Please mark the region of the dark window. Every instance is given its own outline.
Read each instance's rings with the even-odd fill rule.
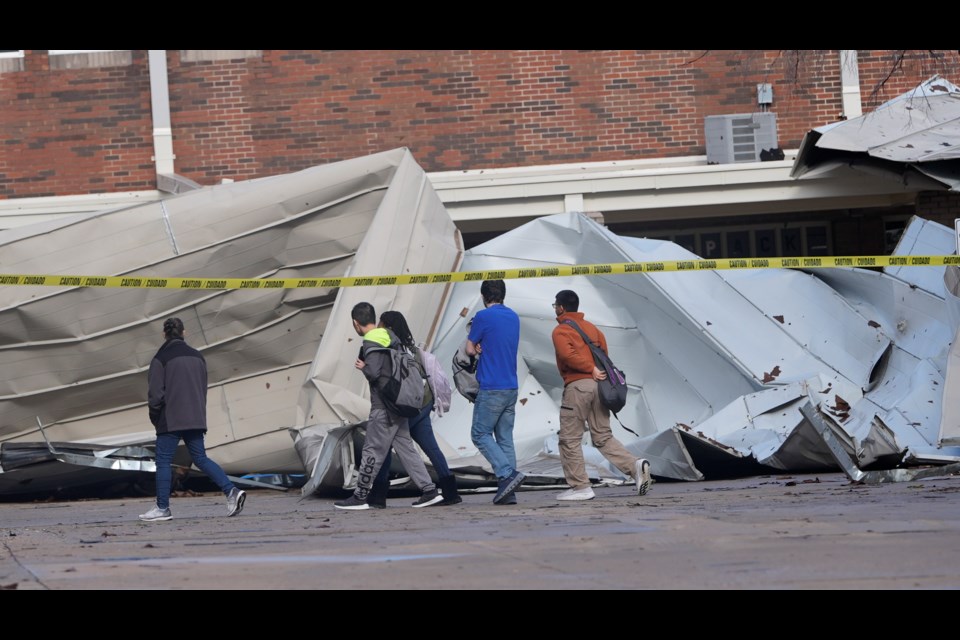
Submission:
[[[827,229],[823,226],[811,226],[806,229],[807,250],[807,254],[811,256],[824,256],[829,254],[829,250],[827,238]]]
[[[776,246],[776,235],[774,229],[763,229],[755,231],[756,257],[771,257],[777,255]]]
[[[897,220],[891,221],[889,220],[884,222],[884,253],[888,255],[894,251],[903,233],[906,224],[906,220]]]
[[[801,229],[797,228],[786,228],[781,231],[782,255],[788,257],[794,257],[803,255],[802,252]]]
[[[751,257],[750,252],[749,231],[732,231],[727,233],[727,253],[726,257],[731,258],[736,258]]]
[[[695,242],[695,238],[694,234],[685,234],[676,236],[674,241],[676,244],[693,253],[696,253]]]
[[[722,254],[721,233],[704,233],[700,235],[701,245],[701,249],[700,256],[704,258],[711,259],[721,258]]]

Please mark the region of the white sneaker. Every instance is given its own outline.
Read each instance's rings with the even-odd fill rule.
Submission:
[[[636,482],[636,487],[637,495],[642,496],[648,492],[652,481],[650,471],[650,463],[645,459],[639,459],[635,462],[634,469],[634,478]]]
[[[150,511],[139,515],[139,520],[148,522],[157,521],[165,521],[173,519],[169,508],[162,510],[155,506]]]
[[[574,489],[572,488],[562,492],[556,496],[556,499],[562,501],[583,501],[593,499],[596,495],[590,486],[580,489]]]
[[[226,498],[227,514],[230,517],[237,515],[242,511],[246,496],[246,492],[235,487],[234,487]]]

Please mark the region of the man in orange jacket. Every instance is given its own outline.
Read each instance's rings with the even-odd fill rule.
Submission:
[[[586,424],[590,431],[592,444],[608,460],[622,472],[635,478],[638,495],[646,495],[651,483],[650,466],[648,460],[635,457],[613,436],[610,426],[609,411],[601,402],[597,388],[597,381],[604,379],[607,373],[596,366],[592,353],[580,334],[567,321],[575,322],[594,344],[607,353],[607,343],[604,335],[596,326],[584,319],[584,314],[579,311],[579,296],[572,290],[562,290],[556,294],[554,305],[558,326],[552,331],[552,340],[555,348],[557,365],[564,383],[560,414],[559,449],[564,476],[571,488],[557,495],[557,499],[564,501],[589,500],[595,497],[585,467],[582,446],[582,439]]]

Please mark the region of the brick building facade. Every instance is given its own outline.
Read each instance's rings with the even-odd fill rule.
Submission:
[[[758,83],[771,85],[780,148],[797,148],[808,130],[844,118],[838,51],[769,51],[591,50],[301,51],[267,50],[217,52],[166,51],[170,122],[176,173],[202,185],[273,175],[404,146],[428,172],[697,156],[705,154],[704,117],[758,111]],[[157,189],[148,51],[68,54],[29,50],[0,61],[0,200]],[[865,112],[937,73],[954,80],[960,77],[958,52],[904,52],[857,51],[861,101]],[[957,209],[957,198],[940,193],[923,201],[933,214]]]

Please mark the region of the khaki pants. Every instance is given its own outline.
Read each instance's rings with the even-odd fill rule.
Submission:
[[[584,379],[574,381],[566,385],[563,391],[560,414],[559,448],[563,472],[567,482],[573,489],[581,489],[591,486],[585,467],[582,446],[582,439],[585,428],[589,428],[592,443],[608,461],[625,474],[632,477],[634,472],[634,466],[638,458],[629,452],[613,435],[610,427],[609,410],[601,404],[597,390],[597,383],[592,379]]]

